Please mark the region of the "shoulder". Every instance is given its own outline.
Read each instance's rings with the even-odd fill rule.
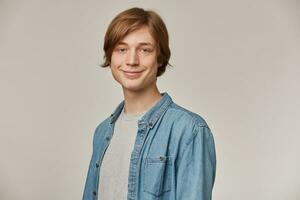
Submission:
[[[165,114],[165,117],[167,122],[171,127],[172,125],[172,134],[174,138],[174,136],[182,142],[186,144],[190,143],[195,137],[197,135],[205,135],[208,133],[210,133],[210,129],[205,119],[199,114],[181,106],[173,102],[172,102]]]
[[[172,103],[166,114],[173,119],[174,128],[172,128],[172,137],[179,141],[175,144],[179,145],[177,158],[178,162],[181,160],[185,152],[194,152],[192,153],[200,152],[203,150],[207,150],[215,166],[215,149],[214,138],[212,133],[205,119],[201,115],[197,113],[187,109],[175,103]]]
[[[202,127],[208,127],[208,125],[205,119],[199,114],[181,106],[173,102],[170,106],[167,112],[169,116],[170,115],[173,116],[174,120],[180,121],[186,125],[196,125]]]

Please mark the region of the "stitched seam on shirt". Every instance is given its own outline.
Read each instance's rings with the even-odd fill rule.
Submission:
[[[213,164],[215,165],[212,167],[216,168],[216,162],[212,160],[211,159],[213,155],[214,157],[214,154],[211,150],[210,146],[209,146],[212,141],[208,141],[211,140],[213,140],[213,136],[209,127],[204,127],[208,129],[208,132],[207,137],[204,138],[209,142],[206,142],[205,144],[208,149],[210,157],[209,155],[209,157],[211,161],[212,165]]]
[[[193,136],[189,139],[184,150],[183,149],[182,155],[183,156],[179,157],[178,162],[177,166],[176,164],[177,167],[180,166],[181,161],[185,154],[187,150],[191,144],[194,140],[197,135],[199,135],[200,129],[200,128],[204,127],[208,127],[204,124],[199,124],[195,125],[198,126],[194,129],[193,134]]]

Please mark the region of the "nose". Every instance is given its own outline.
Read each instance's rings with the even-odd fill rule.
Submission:
[[[130,50],[127,56],[126,64],[132,66],[137,66],[139,63],[139,57],[137,52],[133,49],[134,50]]]

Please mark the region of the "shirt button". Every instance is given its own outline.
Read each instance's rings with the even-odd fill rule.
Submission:
[[[93,195],[96,196],[96,191],[93,191]]]
[[[97,162],[96,165],[97,169],[99,166],[99,164]]]
[[[165,157],[164,156],[160,156],[159,158],[161,161],[165,160]]]
[[[110,140],[110,137],[108,137],[104,138],[108,141]]]

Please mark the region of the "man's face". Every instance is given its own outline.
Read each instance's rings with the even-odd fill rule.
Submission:
[[[157,58],[157,52],[156,43],[154,39],[149,32],[148,27],[145,26],[135,31],[130,33],[123,38],[115,47],[112,54],[110,67],[111,67],[112,74],[115,80],[119,82],[122,86],[124,90],[133,91],[144,91],[156,85],[156,76],[158,67]]]

